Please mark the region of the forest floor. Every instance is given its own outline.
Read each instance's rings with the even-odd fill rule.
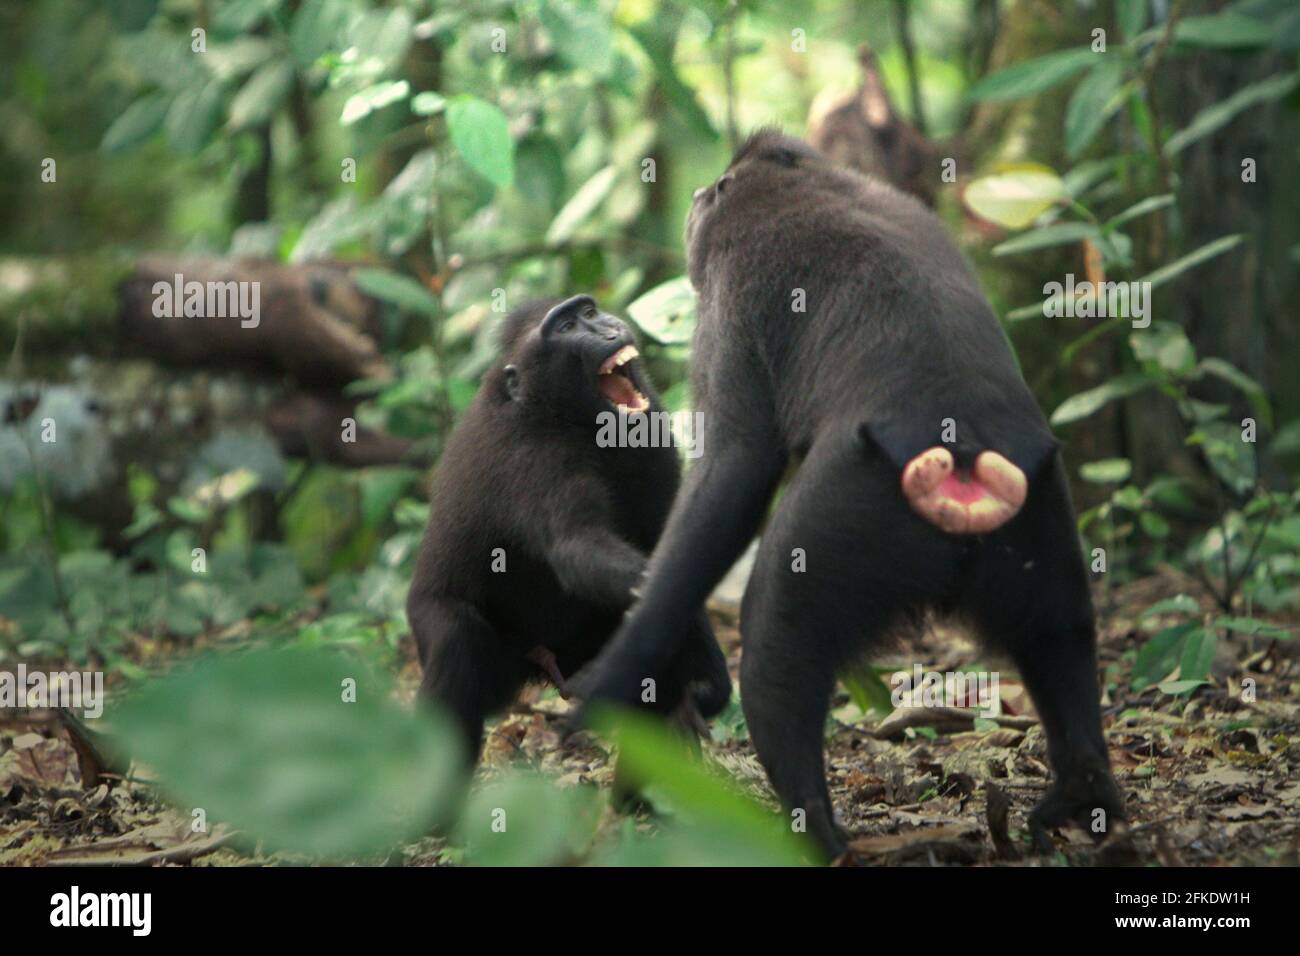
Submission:
[[[1103,702],[1107,744],[1130,819],[1099,846],[1073,827],[1058,833],[1056,854],[1032,854],[1025,821],[1049,783],[1045,741],[1023,688],[1008,670],[999,672],[1000,726],[923,707],[896,711],[886,722],[858,710],[843,692],[837,696],[828,728],[827,761],[834,806],[852,833],[853,863],[921,865],[1300,865],[1300,651],[1295,642],[1234,636],[1219,643],[1212,681],[1187,696],[1172,696],[1153,686],[1137,694],[1128,688],[1136,651],[1150,635],[1138,625],[1141,613],[1156,601],[1200,589],[1172,570],[1101,596],[1100,658],[1108,690]],[[132,780],[83,788],[77,754],[60,722],[29,711],[26,718],[0,717],[0,865],[251,865],[287,862],[290,858],[233,848],[223,827],[200,838],[190,832],[189,818],[165,806],[150,787]],[[568,708],[550,687],[529,686],[514,709],[489,728],[480,780],[522,764],[550,775],[562,786],[591,782],[607,787],[613,779],[612,757],[598,745],[561,745],[560,718]],[[734,702],[714,725],[706,757],[768,806],[776,807]],[[957,634],[934,627],[877,663],[942,672],[981,670],[987,665],[977,646]],[[437,865],[457,861],[456,851],[432,836],[389,853],[388,864]],[[741,649],[733,611],[715,606],[710,610],[735,675]],[[412,695],[419,674],[409,652],[399,674],[405,692]],[[1254,681],[1254,701],[1246,702],[1240,689],[1246,677]],[[608,813],[601,827],[622,827],[618,814]],[[655,820],[643,812],[636,827],[651,830]],[[1296,631],[1295,619],[1272,622]]]

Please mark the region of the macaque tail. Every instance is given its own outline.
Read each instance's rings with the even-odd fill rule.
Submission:
[[[947,447],[941,445],[926,449],[908,461],[902,471],[901,484],[903,495],[916,513],[946,532],[954,534],[983,534],[997,529],[1017,514],[1025,501],[1028,485],[1025,472],[997,451],[985,450],[978,453],[969,468],[960,467]]]

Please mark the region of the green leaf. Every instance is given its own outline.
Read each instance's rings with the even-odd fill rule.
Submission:
[[[1116,7],[1117,21],[1124,39],[1130,42],[1141,33],[1147,22],[1147,0],[1117,0]]]
[[[1168,193],[1149,197],[1131,206],[1105,223],[1105,229],[1109,230],[1132,220],[1169,206],[1175,202],[1174,194]]]
[[[348,0],[306,0],[295,14],[290,32],[290,48],[297,63],[302,67],[310,67],[324,54],[339,45],[339,36],[347,22],[350,12]]]
[[[564,0],[542,0],[538,16],[550,36],[559,55],[573,67],[588,70],[600,77],[609,77],[614,65],[613,33],[608,18],[596,8],[580,8]]]
[[[557,214],[547,231],[546,238],[547,245],[558,245],[568,240],[594,213],[609,195],[616,181],[617,171],[616,166],[610,165],[600,170],[578,189]]]
[[[673,106],[696,133],[712,143],[720,138],[719,133],[700,104],[695,92],[681,79],[673,62],[671,43],[663,38],[659,32],[647,26],[636,26],[628,31],[642,48],[653,65],[658,85]]]
[[[203,808],[212,820],[224,821],[275,848],[342,857],[383,849],[420,834],[447,811],[462,782],[460,737],[444,718],[422,709],[410,715],[392,700],[388,678],[367,672],[360,662],[319,650],[285,649],[210,656],[145,686],[110,713],[115,750],[145,764],[182,808]],[[344,680],[355,680],[356,702],[343,700]]]
[[[162,92],[155,92],[146,95],[132,103],[107,129],[100,145],[100,150],[110,154],[124,151],[149,138],[162,126],[171,102],[170,94]]]
[[[344,106],[340,120],[343,126],[351,125],[376,111],[406,98],[410,91],[409,83],[405,80],[380,82],[365,88],[349,97]]]
[[[1198,626],[1188,634],[1185,640],[1179,666],[1179,676],[1181,680],[1204,681],[1209,675],[1217,646],[1218,638],[1215,632]]]
[[[1138,652],[1131,674],[1131,685],[1134,690],[1139,691],[1156,684],[1172,673],[1179,662],[1187,635],[1200,628],[1195,623],[1182,623],[1162,630],[1148,640]]]
[[[632,711],[599,708],[593,715],[594,726],[601,732],[613,736],[619,747],[619,769],[631,786],[653,785],[652,797],[658,806],[659,794],[687,824],[697,824],[748,846],[751,857],[756,855],[769,865],[797,865],[804,862],[803,855],[808,848],[783,822],[740,791],[732,782],[710,772],[697,760],[692,758],[682,743],[658,722]]]
[[[497,106],[473,96],[461,95],[451,99],[446,106],[446,117],[450,139],[470,167],[499,188],[507,188],[512,184],[514,173],[514,146],[505,114]]]
[[[1153,271],[1137,281],[1149,283],[1153,289],[1176,277],[1202,263],[1234,248],[1244,240],[1244,234],[1234,234],[1219,238],[1180,258],[1174,262]]]
[[[840,678],[851,700],[863,713],[874,712],[883,715],[888,715],[894,710],[891,691],[875,668],[870,666],[865,666]]]
[[[1132,466],[1130,460],[1123,458],[1112,458],[1086,463],[1080,467],[1080,476],[1086,481],[1102,484],[1113,484],[1125,482],[1132,474]]]
[[[486,866],[531,866],[564,865],[582,857],[592,842],[600,817],[599,793],[592,787],[561,787],[543,778],[515,773],[494,781],[473,794],[460,818],[457,828],[458,839],[466,843],[467,863]]]
[[[1142,612],[1141,617],[1146,618],[1164,614],[1194,614],[1199,612],[1199,605],[1194,598],[1185,594],[1180,594],[1172,598],[1165,599],[1155,603]]]
[[[1174,38],[1176,42],[1193,46],[1217,48],[1250,47],[1267,45],[1272,37],[1272,29],[1267,23],[1237,14],[1226,12],[1214,15],[1188,17],[1179,21],[1174,27]]]
[[[223,93],[222,85],[216,80],[210,80],[199,85],[185,88],[177,94],[168,111],[165,121],[165,129],[169,144],[179,153],[192,155],[200,151],[207,143],[220,122]]]
[[[696,320],[696,295],[688,277],[683,276],[666,282],[650,290],[628,305],[626,310],[629,317],[642,331],[662,344],[682,344],[691,342]]]
[[[1214,627],[1248,635],[1288,639],[1292,636],[1290,631],[1285,628],[1270,624],[1266,622],[1250,618],[1222,616],[1214,620]]]
[[[1065,122],[1066,152],[1072,160],[1084,151],[1122,104],[1123,100],[1119,95],[1124,77],[1123,62],[1117,58],[1108,58],[1091,69],[1074,91],[1067,106]]]
[[[427,289],[413,278],[380,268],[362,268],[354,271],[351,275],[352,280],[360,291],[377,299],[394,304],[405,310],[435,317],[440,313],[440,301]]]
[[[1173,156],[1189,145],[1222,128],[1240,113],[1253,106],[1287,96],[1300,82],[1300,72],[1279,73],[1266,79],[1242,88],[1226,99],[1199,110],[1188,125],[1170,137],[1164,144],[1163,151],[1166,156]]]
[[[1001,167],[993,173],[973,180],[964,193],[964,202],[976,214],[992,222],[1010,229],[1019,229],[1028,225],[1044,211],[1067,197],[1063,181],[1051,168],[1037,164],[1023,163]]]
[[[996,246],[992,250],[993,256],[1002,256],[1064,244],[1079,242],[1096,237],[1099,233],[1098,227],[1089,223],[1077,222],[1062,222],[1040,227],[1021,234]]]
[[[356,61],[364,67],[362,75],[374,79],[399,66],[412,40],[414,24],[414,17],[403,5],[392,8],[370,10],[355,20],[350,28],[349,37]]]
[[[1133,331],[1129,337],[1130,345],[1138,361],[1153,363],[1163,370],[1175,375],[1181,375],[1190,371],[1197,361],[1194,348],[1182,329],[1171,323],[1156,323],[1151,328]]]
[[[294,73],[292,62],[284,60],[277,60],[264,65],[253,74],[231,101],[229,112],[229,126],[235,130],[245,129],[268,121],[288,94]]]
[[[430,91],[418,93],[411,101],[411,111],[417,115],[434,115],[442,112],[446,108],[447,102],[446,98],[438,93]]]
[[[1202,680],[1188,679],[1190,680],[1179,679],[1179,680],[1161,682],[1157,687],[1161,692],[1172,696],[1179,696],[1187,694],[1208,682]]]
[[[1042,92],[1068,80],[1073,75],[1097,62],[1099,57],[1105,55],[1095,53],[1088,47],[1057,52],[1016,64],[982,79],[969,90],[967,96],[973,100],[1001,100],[1021,98]]]
[[[1229,383],[1246,395],[1256,413],[1268,427],[1272,425],[1272,413],[1267,394],[1261,385],[1226,361],[1215,357],[1202,359],[1198,366],[1200,370]]]
[[[1053,412],[1050,418],[1051,424],[1057,426],[1070,423],[1088,417],[1110,402],[1133,394],[1154,383],[1146,375],[1132,373],[1117,377],[1101,385],[1070,397]]]

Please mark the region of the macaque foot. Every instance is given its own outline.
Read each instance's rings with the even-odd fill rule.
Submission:
[[[1050,831],[1073,821],[1092,836],[1094,842],[1100,842],[1108,836],[1116,823],[1125,819],[1123,797],[1109,772],[1105,770],[1091,770],[1056,782],[1030,814],[1029,829],[1036,851],[1047,853],[1053,852],[1055,848]]]
[[[970,470],[957,469],[951,452],[943,446],[934,446],[911,459],[902,472],[902,491],[914,511],[944,531],[955,534],[980,534],[995,530],[1013,517],[1024,503],[1027,493],[1027,480],[1022,470],[996,451],[980,452]]]

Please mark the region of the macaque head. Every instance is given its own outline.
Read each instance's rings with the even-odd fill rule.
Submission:
[[[506,359],[501,378],[505,399],[539,416],[577,423],[594,423],[601,412],[640,414],[650,409],[654,395],[637,350],[633,333],[626,323],[600,310],[592,296],[577,295],[549,307],[545,304],[520,311],[507,322],[503,343],[506,347]],[[545,307],[539,322],[536,316]]]

